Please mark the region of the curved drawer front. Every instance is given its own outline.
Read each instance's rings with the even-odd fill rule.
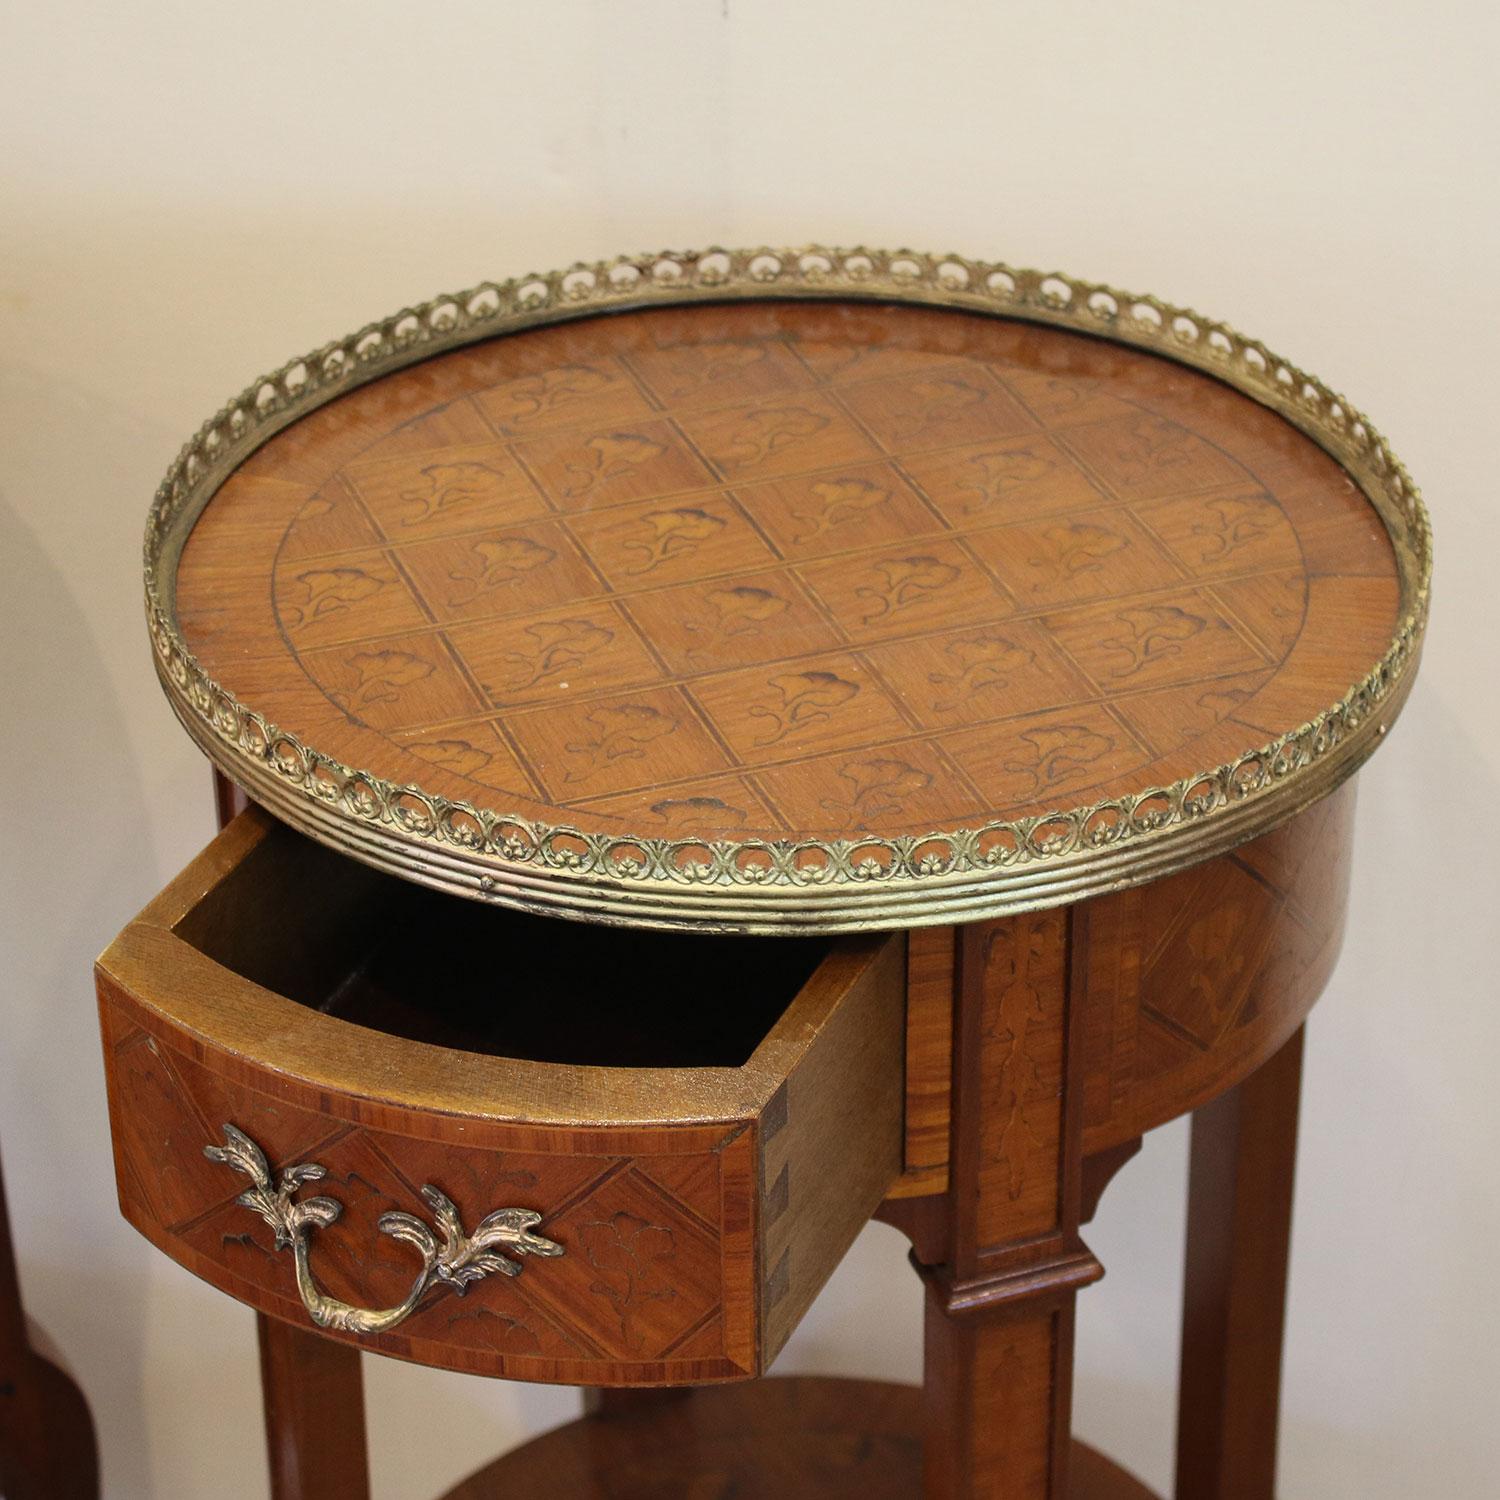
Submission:
[[[263,1311],[405,1359],[510,1378],[600,1384],[688,1383],[751,1376],[764,1368],[901,1169],[904,966],[901,939],[842,941],[799,954],[771,953],[769,975],[745,974],[759,950],[723,949],[740,982],[789,988],[754,1002],[775,1017],[757,1040],[749,1023],[683,1039],[680,1024],[702,1007],[733,1005],[739,996],[708,991],[662,1002],[603,1042],[579,1037],[580,1062],[522,1060],[420,1040],[422,997],[392,991],[409,966],[368,955],[372,933],[398,931],[406,893],[250,813],[240,819],[107,950],[97,970],[121,1210],[156,1246],[219,1288]],[[507,1035],[504,1007],[549,1006],[561,1017],[553,1030],[519,1027],[534,1051],[567,1045],[569,990],[561,963],[551,995],[524,994],[495,969],[491,1017],[472,1033],[487,1049]],[[591,1059],[626,1045],[638,1053],[722,1055],[694,1066],[608,1066]],[[559,944],[599,944],[605,965],[623,938],[541,923]],[[631,953],[639,963],[684,941],[647,935]],[[474,907],[491,928],[516,920]],[[580,1028],[600,1012],[578,1000]],[[248,976],[285,980],[283,993]]]

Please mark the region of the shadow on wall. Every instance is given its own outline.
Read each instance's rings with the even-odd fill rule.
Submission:
[[[3,377],[6,491],[0,494],[0,547],[7,649],[0,657],[0,753],[7,771],[5,829],[0,854],[0,946],[7,983],[0,1065],[0,1135],[26,1308],[58,1344],[96,1413],[108,1494],[151,1493],[147,1429],[150,1251],[120,1220],[115,1203],[96,1018],[88,969],[93,957],[163,878],[149,821],[153,813],[120,691],[149,691],[151,668],[138,605],[138,537],[146,503],[123,505],[107,479],[161,456],[153,437],[69,382],[12,366]],[[207,779],[201,785],[207,825]]]
[[[164,214],[137,202],[110,207],[60,201],[46,211],[16,215],[0,303],[0,615],[8,648],[0,656],[0,749],[9,775],[0,854],[0,960],[7,983],[0,1006],[0,1137],[27,1309],[45,1325],[86,1392],[98,1426],[105,1491],[111,1497],[258,1494],[266,1483],[254,1338],[249,1315],[152,1251],[118,1216],[89,966],[94,956],[212,832],[207,770],[157,690],[140,603],[140,544],[149,498],[183,439],[220,401],[277,361],[416,295],[615,249],[601,223],[530,212],[523,226],[497,214],[393,215],[375,235],[355,234],[340,214],[317,215],[293,232],[289,216]],[[473,1385],[445,1416],[420,1386],[372,1377],[372,1429],[397,1402],[423,1426],[413,1453],[395,1453],[377,1437],[382,1482],[393,1495],[430,1478],[433,1443],[451,1439],[453,1478],[493,1456],[494,1435],[475,1410],[514,1440],[550,1423],[501,1387]],[[206,1391],[213,1391],[213,1418],[200,1420]]]
[[[44,1324],[96,1409],[104,1386],[116,1387],[103,1404],[117,1411],[142,1411],[148,1282],[139,1260],[116,1243],[130,1234],[115,1211],[96,1018],[90,999],[89,962],[109,936],[109,915],[139,880],[148,811],[134,757],[110,750],[119,744],[123,711],[71,588],[8,500],[0,495],[0,556],[4,561],[9,649],[0,678],[0,751],[10,782],[0,886],[7,977],[5,1063],[1,1065],[7,1130],[1,1143],[27,1311]],[[111,1443],[107,1471],[123,1493],[144,1494],[150,1489],[140,1443]],[[56,1087],[63,1072],[76,1087]],[[44,1243],[56,1248],[44,1257],[35,1252]]]

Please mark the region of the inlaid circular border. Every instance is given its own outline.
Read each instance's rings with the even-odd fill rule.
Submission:
[[[145,546],[146,606],[160,680],[178,717],[217,766],[284,821],[360,860],[439,889],[528,910],[629,925],[764,933],[873,930],[972,920],[1074,900],[1168,875],[1265,832],[1330,791],[1360,767],[1393,722],[1410,686],[1427,620],[1431,568],[1430,524],[1417,487],[1371,422],[1320,381],[1224,324],[1159,300],[1076,278],[946,255],[816,248],[662,253],[522,276],[408,308],[286,364],[249,387],[205,424],[166,473],[148,518]],[[916,836],[789,840],[635,837],[552,824],[393,783],[325,755],[239,700],[205,671],[184,642],[175,606],[177,560],[196,519],[232,470],[279,431],[334,398],[394,371],[476,341],[609,311],[698,302],[791,298],[899,302],[1046,324],[1144,349],[1205,372],[1283,416],[1335,458],[1361,488],[1392,537],[1402,592],[1402,614],[1388,648],[1363,678],[1314,718],[1227,763],[1177,781],[1078,807]]]

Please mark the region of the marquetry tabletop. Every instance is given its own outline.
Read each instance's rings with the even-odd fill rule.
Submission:
[[[1425,522],[1409,487],[1393,496],[1362,420],[1273,358],[1236,362],[1236,381],[1142,335],[1124,341],[1023,306],[978,310],[969,300],[877,302],[824,285],[824,294],[639,305],[398,352],[364,385],[340,371],[316,404],[282,381],[256,440],[162,528],[171,583],[157,634],[170,693],[181,653],[180,710],[224,768],[351,852],[466,893],[646,921],[770,922],[876,925],[1004,907],[1057,868],[1070,880],[1135,878],[1135,871],[1257,830],[1354,766],[1395,709],[1425,600]]]

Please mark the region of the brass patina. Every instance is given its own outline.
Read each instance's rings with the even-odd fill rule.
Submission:
[[[464,1231],[456,1206],[439,1189],[427,1184],[421,1190],[438,1223],[441,1240],[424,1220],[403,1211],[386,1212],[377,1223],[381,1232],[417,1248],[423,1265],[403,1301],[387,1309],[365,1310],[332,1298],[318,1285],[310,1265],[310,1233],[337,1221],[343,1205],[326,1195],[300,1199],[295,1196],[303,1184],[323,1180],[327,1169],[313,1162],[291,1166],[274,1175],[262,1149],[232,1123],[223,1124],[224,1146],[205,1146],[204,1155],[250,1177],[252,1184],[237,1201],[263,1218],[273,1232],[276,1249],[293,1251],[296,1286],[314,1326],[358,1334],[384,1333],[402,1323],[434,1287],[448,1287],[462,1297],[469,1285],[493,1273],[514,1277],[521,1273],[520,1256],[556,1257],[564,1253],[563,1247],[533,1232],[542,1219],[538,1212],[513,1208],[496,1210],[485,1217],[471,1235]]]
[[[776,933],[889,929],[973,920],[1062,903],[1163,877],[1264,833],[1325,795],[1359,768],[1391,725],[1408,691],[1427,619],[1431,560],[1428,516],[1410,476],[1371,424],[1325,384],[1224,324],[1159,300],[1062,275],[940,255],[811,249],[666,254],[623,259],[494,283],[407,309],[287,364],[250,387],[205,424],[167,473],[150,514],[145,545],[146,604],[159,675],[177,715],[214,763],[284,821],[352,856],[441,890],[530,910],[639,926]],[[177,562],[195,519],[234,468],[276,433],[344,392],[409,365],[479,340],[613,310],[753,298],[894,301],[1051,325],[1135,346],[1206,372],[1278,413],[1329,452],[1356,481],[1391,535],[1402,588],[1401,616],[1386,651],[1322,713],[1232,760],[1172,783],[1073,808],[916,836],[786,840],[637,837],[541,823],[508,810],[455,801],[342,764],[272,723],[208,676],[184,643],[173,600]]]

